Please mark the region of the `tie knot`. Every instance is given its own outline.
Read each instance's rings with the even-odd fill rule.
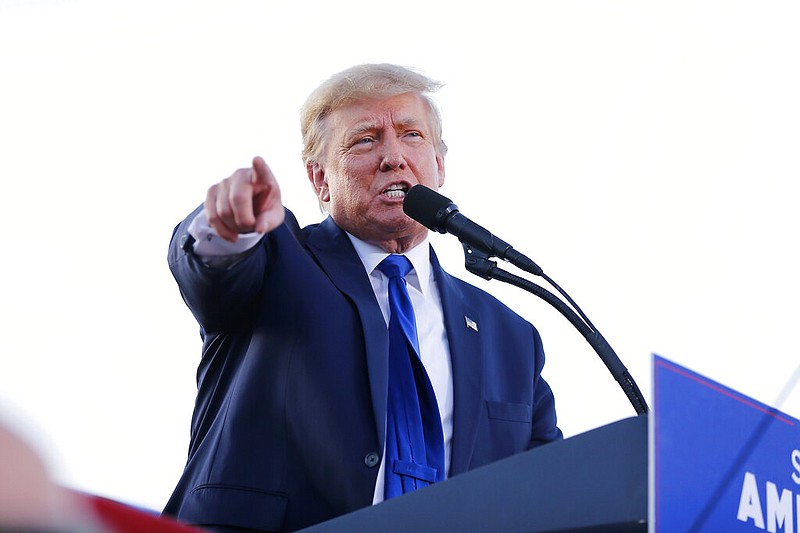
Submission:
[[[386,257],[377,267],[380,271],[390,278],[396,277],[405,278],[412,268],[411,263],[407,257],[403,255],[392,254]]]

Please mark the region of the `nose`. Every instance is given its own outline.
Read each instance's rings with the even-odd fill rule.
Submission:
[[[382,143],[382,155],[380,167],[380,170],[385,172],[393,170],[402,169],[406,168],[406,161],[403,152],[401,143],[393,136],[391,136]]]

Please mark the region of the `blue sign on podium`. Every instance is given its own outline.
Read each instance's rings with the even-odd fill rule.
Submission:
[[[779,411],[659,356],[654,356],[653,404],[654,414],[651,418],[650,482],[650,531],[663,533],[684,532],[800,532],[800,421]]]

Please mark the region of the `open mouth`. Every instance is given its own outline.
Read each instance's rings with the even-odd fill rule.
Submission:
[[[409,188],[405,185],[400,184],[392,185],[383,191],[383,194],[391,198],[404,198]]]

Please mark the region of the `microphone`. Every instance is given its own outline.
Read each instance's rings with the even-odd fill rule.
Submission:
[[[509,244],[495,236],[486,229],[472,221],[460,213],[457,206],[448,198],[429,188],[422,185],[415,185],[407,193],[403,203],[403,209],[406,215],[432,230],[442,233],[450,233],[456,236],[461,242],[490,255],[504,260],[523,270],[538,276],[543,274],[542,269],[526,256],[516,250]]]

